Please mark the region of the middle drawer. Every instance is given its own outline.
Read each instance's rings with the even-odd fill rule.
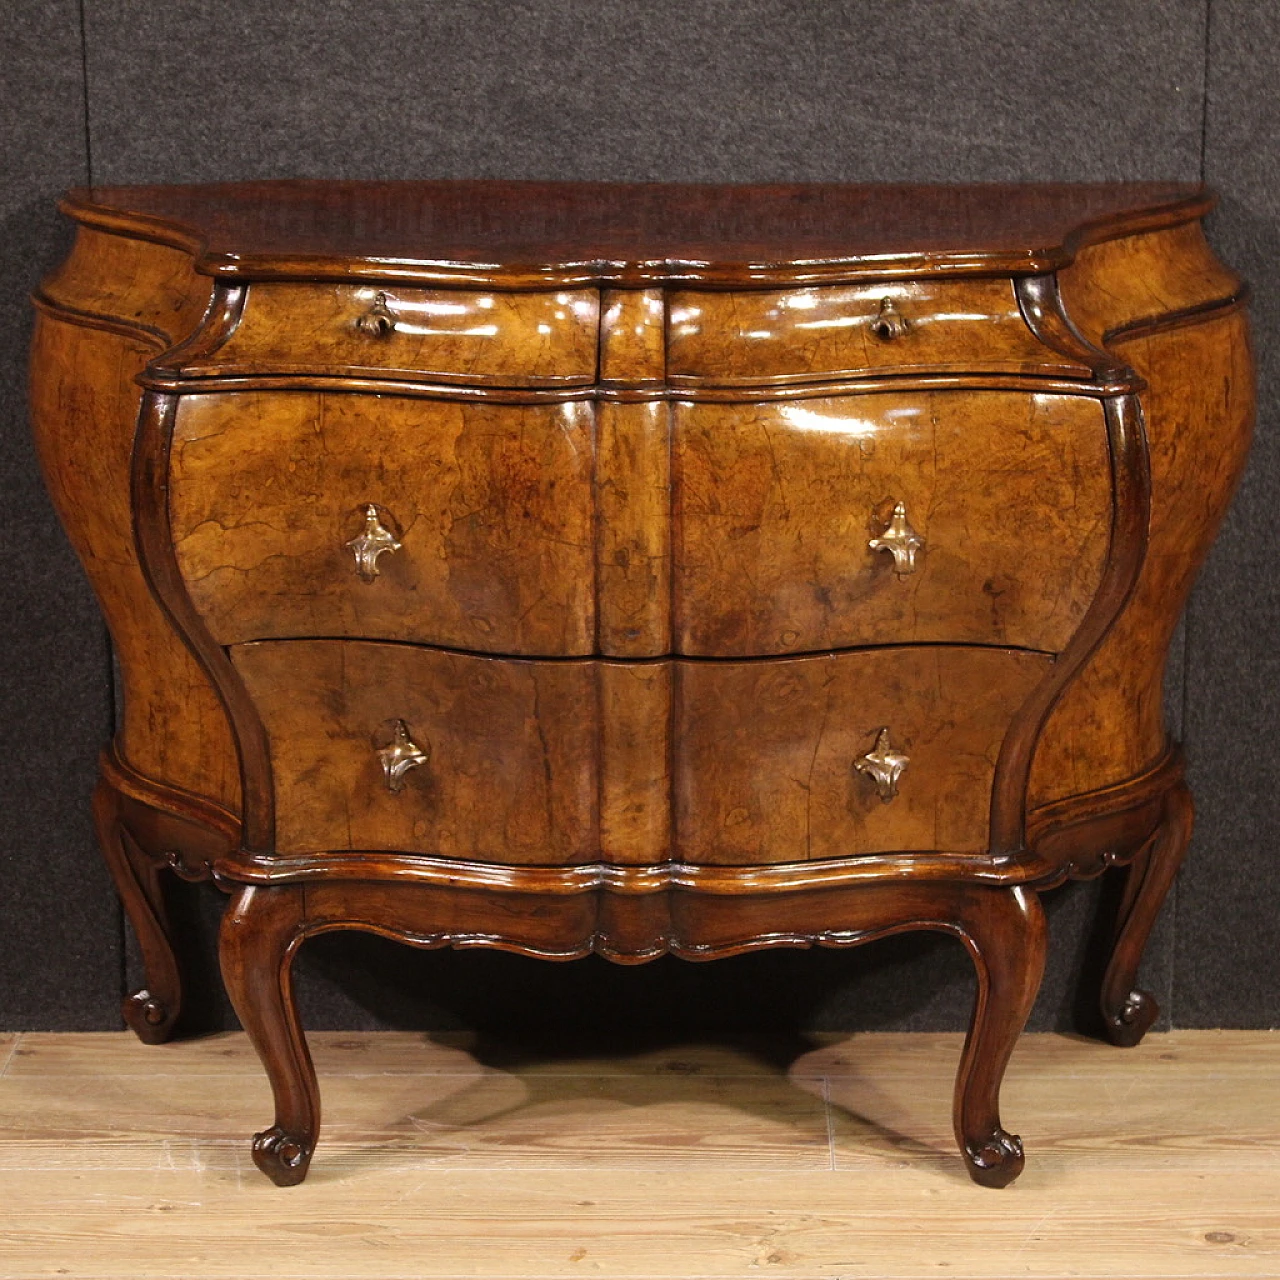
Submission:
[[[1097,399],[1062,394],[910,390],[742,404],[599,405],[583,400],[528,405],[302,391],[209,392],[181,397],[173,436],[169,506],[178,564],[193,602],[219,644],[318,636],[403,640],[479,652],[528,656],[753,657],[903,643],[987,644],[1057,653],[1070,638],[1098,587],[1109,540],[1112,501],[1106,425]],[[633,621],[644,642],[624,642],[609,619]]]

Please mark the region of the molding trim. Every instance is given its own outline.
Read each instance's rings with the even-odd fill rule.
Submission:
[[[1033,249],[971,253],[909,252],[889,257],[869,256],[782,263],[711,263],[676,260],[616,260],[489,263],[351,258],[306,254],[241,255],[210,252],[200,230],[182,221],[100,205],[89,188],[72,189],[59,203],[60,211],[82,225],[181,249],[192,255],[197,273],[230,280],[378,280],[416,284],[532,290],[572,286],[621,286],[694,285],[723,288],[759,288],[897,278],[903,276],[1038,275],[1067,266],[1083,246],[1115,238],[1175,226],[1202,218],[1216,203],[1216,196],[1203,186],[1192,194],[1160,205],[1083,222],[1064,235],[1060,244]]]
[[[155,597],[184,643],[205,671],[224,705],[239,754],[243,811],[243,841],[249,849],[268,850],[274,844],[274,803],[271,764],[265,730],[254,704],[223,648],[215,642],[187,594],[177,563],[170,524],[169,497],[169,458],[178,398],[146,392],[139,411],[132,466],[132,507],[134,514],[134,532],[140,566]]]

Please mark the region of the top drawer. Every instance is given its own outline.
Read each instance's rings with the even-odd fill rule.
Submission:
[[[855,285],[741,293],[677,292],[670,295],[668,369],[672,382],[687,385],[708,382],[748,385],[802,382],[872,373],[971,372],[1032,373],[1089,378],[1091,371],[1042,345],[1025,325],[1010,278],[992,279],[883,281]]]
[[[534,387],[587,385],[594,381],[597,366],[598,294],[593,290],[517,293],[499,293],[418,289],[376,284],[332,284],[261,282],[250,286],[239,325],[225,343],[182,367],[185,377],[275,374],[397,377],[486,386]]]

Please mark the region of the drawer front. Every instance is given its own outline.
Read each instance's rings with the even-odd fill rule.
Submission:
[[[263,719],[269,743],[276,800],[276,847],[282,854],[338,850],[395,850],[502,863],[559,865],[594,860],[597,853],[596,693],[593,664],[504,661],[395,645],[330,641],[255,643],[231,648],[231,657]],[[398,777],[389,778],[384,760],[406,762]]]
[[[1055,374],[1089,377],[1089,370],[1040,344],[1021,315],[1011,279],[954,281],[916,280],[745,293],[675,292],[670,296],[668,370],[674,381],[748,384],[812,381],[819,378],[874,373],[966,371]]]
[[[249,375],[268,373],[404,377],[419,380],[513,387],[588,384],[596,377],[599,295],[591,290],[507,294],[403,288],[389,285],[261,283],[250,285],[239,324],[227,342],[183,368],[186,376]]]
[[[988,849],[992,783],[1000,746],[1012,718],[1053,660],[1037,654],[941,647],[918,647],[764,662],[680,664],[675,718],[677,834],[681,858],[690,863],[743,865],[799,862],[877,852],[936,850],[964,854]]]
[[[243,392],[184,396],[179,404],[171,457],[170,510],[178,564],[193,602],[220,643],[293,636],[360,636],[417,641],[488,652],[560,654],[589,653],[594,645],[593,409],[582,402],[528,406],[470,404],[400,397],[300,392]]]
[[[638,664],[529,661],[454,654],[399,644],[306,640],[235,645],[229,653],[267,729],[276,800],[276,847],[285,854],[340,850],[391,850],[515,865],[564,865],[587,862],[765,865],[897,851],[983,852],[986,848],[995,762],[1009,722],[1053,661],[1041,654],[925,646],[760,662]]]
[[[1099,584],[1109,541],[1112,501],[1107,436],[1100,402],[1082,397],[993,392],[886,393],[750,405],[679,403],[674,412],[674,630],[681,653],[717,656],[765,655],[877,644],[952,642],[1059,651],[1078,625]]]

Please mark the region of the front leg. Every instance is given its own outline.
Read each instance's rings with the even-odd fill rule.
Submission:
[[[956,1081],[953,1114],[956,1139],[967,1161],[971,1177],[983,1186],[1005,1187],[1023,1170],[1024,1156],[1021,1140],[1002,1128],[999,1112],[999,1092],[1006,1066],[1039,990],[1047,947],[1047,928],[1037,892],[1024,886],[1002,888],[973,886],[957,895],[960,905],[957,915],[962,937],[974,961],[977,974],[977,990],[972,1019]]]
[[[1137,974],[1149,935],[1188,848],[1194,820],[1194,808],[1190,790],[1181,782],[1167,796],[1161,822],[1153,841],[1134,859],[1128,870],[1112,951],[1102,985],[1100,1006],[1107,1035],[1113,1043],[1127,1048],[1137,1044],[1158,1016],[1159,1006],[1151,993],[1136,987]]]
[[[268,1074],[275,1102],[275,1124],[254,1137],[252,1152],[255,1163],[278,1186],[300,1184],[306,1176],[320,1125],[320,1102],[315,1073],[293,997],[291,970],[293,957],[304,936],[304,898],[301,884],[239,887],[224,914],[220,937],[220,960],[225,986],[238,1016]]]

